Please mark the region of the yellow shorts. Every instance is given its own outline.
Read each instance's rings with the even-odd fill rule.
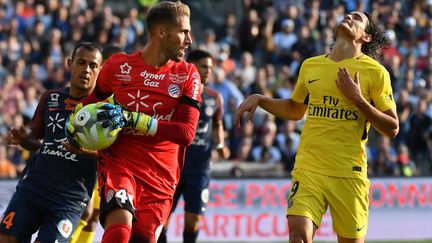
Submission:
[[[340,236],[347,238],[360,238],[365,236],[368,228],[369,187],[371,182],[366,178],[348,178],[332,177],[309,171],[294,169],[292,176],[292,186],[288,200],[287,215],[293,215],[304,216],[310,218],[318,228],[319,227],[323,216],[329,206],[332,219],[334,231]]]
[[[92,199],[93,197],[93,207],[94,209],[98,209],[99,211],[100,207],[100,203],[101,199],[99,194],[99,190],[98,190],[99,188],[98,183],[97,181],[93,192]]]

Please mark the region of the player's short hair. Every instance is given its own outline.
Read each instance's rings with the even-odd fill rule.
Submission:
[[[383,54],[382,50],[388,47],[390,43],[388,36],[385,33],[385,31],[382,25],[375,22],[373,20],[369,14],[365,12],[363,12],[366,16],[368,18],[369,22],[365,28],[365,32],[368,34],[372,35],[372,40],[369,42],[363,44],[362,48],[362,52],[367,55],[378,61],[382,61],[383,59]]]
[[[112,54],[123,52],[123,49],[121,47],[113,45],[108,45],[103,48],[102,53],[103,61],[107,60]]]
[[[91,42],[82,42],[78,44],[77,44],[73,50],[72,53],[71,58],[73,62],[76,54],[79,49],[83,48],[90,51],[94,51],[96,50],[100,52],[102,55],[102,50],[100,46],[98,44]]]
[[[180,1],[171,2],[169,1],[163,1],[156,4],[150,8],[147,14],[145,20],[147,33],[151,33],[155,27],[159,24],[172,25],[178,22],[178,17],[184,15],[190,18],[190,10],[188,6]]]
[[[196,50],[193,50],[188,54],[187,59],[188,62],[195,62],[200,60],[204,58],[212,58],[212,56],[209,52],[202,50],[198,49],[194,49]]]

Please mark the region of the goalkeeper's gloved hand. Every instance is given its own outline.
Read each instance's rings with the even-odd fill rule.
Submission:
[[[115,130],[119,130],[125,127],[133,128],[139,131],[144,133],[145,135],[149,135],[154,136],[157,130],[157,120],[146,114],[138,112],[132,112],[130,111],[119,103],[111,98],[108,103],[106,102],[98,102],[95,106],[99,109],[106,110],[104,111],[98,112],[98,120],[101,121],[104,128],[112,126]]]
[[[70,115],[66,121],[66,136],[68,143],[77,148],[81,148],[81,147],[75,138],[75,131],[74,122],[76,113],[83,107],[83,105],[82,103],[78,103],[80,104],[76,105],[74,110]]]

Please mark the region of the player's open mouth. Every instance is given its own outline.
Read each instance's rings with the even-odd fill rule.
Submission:
[[[79,78],[82,83],[86,83],[89,82],[89,78],[82,76],[79,77]]]

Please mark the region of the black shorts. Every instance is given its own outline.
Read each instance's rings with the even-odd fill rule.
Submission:
[[[181,174],[181,178],[175,192],[173,204],[172,211],[174,211],[182,194],[185,202],[185,211],[196,214],[203,215],[206,209],[207,204],[209,199],[209,191],[208,189],[210,181],[210,172],[205,172],[203,173],[195,173]]]
[[[17,188],[17,190],[13,195],[2,217],[0,227],[0,232],[4,234],[14,236],[20,242],[30,242],[32,235],[39,230],[36,240],[42,242],[69,242],[70,237],[80,219],[82,212],[67,206],[61,203],[50,201],[29,190],[22,188]]]

